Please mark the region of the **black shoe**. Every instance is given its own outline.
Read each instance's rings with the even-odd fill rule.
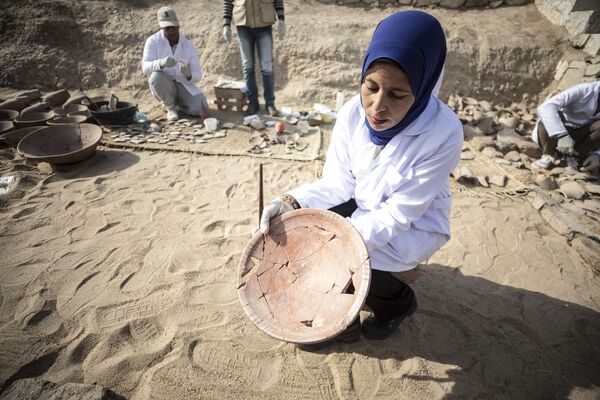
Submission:
[[[247,116],[258,114],[259,108],[259,103],[257,102],[250,102],[248,106],[247,110],[245,114]]]
[[[279,115],[279,111],[276,109],[274,105],[269,105],[267,106],[266,107],[267,111],[270,116],[277,116]]]
[[[364,320],[361,331],[364,337],[370,340],[381,340],[385,339],[395,332],[402,321],[414,314],[417,308],[417,302],[413,290],[407,285],[405,285],[406,294],[402,296],[406,298],[406,304],[403,311],[397,318],[383,322],[378,320],[375,315],[371,315]]]
[[[304,351],[312,352],[313,351],[317,351],[329,346],[335,343],[354,343],[359,341],[361,336],[361,328],[360,319],[358,316],[353,323],[347,328],[337,336],[323,342],[311,344],[300,344],[296,346]]]

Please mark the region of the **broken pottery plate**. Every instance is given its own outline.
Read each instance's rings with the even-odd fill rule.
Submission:
[[[369,289],[371,274],[370,261],[366,247],[360,235],[346,219],[331,211],[307,208],[292,211],[272,219],[269,233],[264,235],[259,232],[250,240],[241,258],[238,273],[238,295],[245,312],[258,329],[279,340],[287,342],[308,344],[321,342],[334,337],[347,328],[357,317],[365,301]]]

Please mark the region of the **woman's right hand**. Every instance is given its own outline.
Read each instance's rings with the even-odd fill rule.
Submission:
[[[270,204],[265,207],[262,213],[259,228],[262,234],[268,233],[270,226],[270,220],[275,217],[282,214],[293,210],[299,208],[295,199],[288,195],[283,195],[284,198],[278,197],[271,201]]]

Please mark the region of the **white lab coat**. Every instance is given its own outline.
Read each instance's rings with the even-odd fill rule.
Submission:
[[[408,271],[428,258],[450,238],[450,224],[451,196],[449,184],[449,175],[459,161],[463,138],[463,127],[456,115],[438,99],[432,95],[425,110],[419,117],[378,152],[370,140],[363,109],[358,94],[340,109],[328,151],[322,178],[288,192],[304,207],[329,209],[354,197],[358,207],[349,220],[362,236],[369,252],[372,268],[387,271]]]
[[[597,106],[600,93],[600,81],[578,84],[549,98],[540,105],[537,110],[538,120],[532,133],[532,139],[538,144],[538,125],[541,120],[550,137],[561,136],[567,132],[567,129],[560,117],[559,112],[563,114],[567,126],[575,128],[591,124],[595,121],[600,119],[600,113],[596,113]],[[595,152],[600,154],[600,149]]]
[[[199,55],[196,48],[184,35],[180,34],[179,41],[174,54],[169,43],[162,30],[160,30],[148,38],[145,43],[142,61],[142,69],[145,75],[149,76],[156,71],[162,71],[171,76],[176,81],[182,84],[186,89],[190,95],[194,96],[201,93],[201,90],[194,84],[202,79],[202,73]],[[169,56],[173,57],[178,62],[185,63],[190,69],[193,76],[189,81],[180,71],[180,64],[170,68],[160,68],[160,59],[164,58]]]

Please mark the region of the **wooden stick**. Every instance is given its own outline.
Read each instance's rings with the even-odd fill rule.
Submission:
[[[263,165],[264,164],[260,163],[259,168],[259,213],[258,217],[259,221],[260,226],[260,222],[263,211],[264,206],[263,191]]]

